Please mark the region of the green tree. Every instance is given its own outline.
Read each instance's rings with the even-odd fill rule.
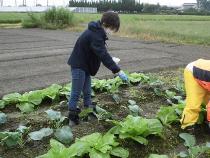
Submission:
[[[143,9],[142,11],[146,13],[159,13],[161,8],[161,6],[159,4],[155,5],[148,4],[144,4]]]
[[[198,9],[202,11],[210,11],[210,1],[208,0],[197,0]]]

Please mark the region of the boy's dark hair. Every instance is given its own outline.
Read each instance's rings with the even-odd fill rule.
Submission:
[[[101,19],[101,22],[104,27],[109,28],[115,31],[116,32],[119,30],[120,26],[120,19],[117,12],[111,11],[106,11],[108,12],[104,12]]]

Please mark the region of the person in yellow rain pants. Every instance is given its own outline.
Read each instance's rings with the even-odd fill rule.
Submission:
[[[207,110],[207,121],[210,122],[210,71],[210,60],[199,59],[195,61],[188,64],[184,71],[184,78],[186,93],[186,105],[183,112],[181,120],[181,128],[184,129],[187,127],[193,127],[196,123],[199,117],[199,114],[201,110],[201,103],[205,103]]]

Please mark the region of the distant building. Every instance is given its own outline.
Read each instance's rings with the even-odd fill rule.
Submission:
[[[185,10],[193,8],[193,9],[197,9],[198,8],[197,3],[184,3],[182,6],[182,10]]]
[[[31,6],[33,7],[27,6],[11,7],[9,7],[3,6],[5,7],[0,7],[0,13],[3,12],[44,12],[50,8],[54,7],[52,6],[33,6],[35,7]],[[68,9],[73,12],[84,13],[97,13],[97,8],[81,7],[65,7]]]
[[[178,11],[184,11],[190,9],[198,9],[198,7],[197,3],[184,3],[182,6],[176,9]]]

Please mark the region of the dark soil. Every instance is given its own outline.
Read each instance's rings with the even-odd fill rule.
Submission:
[[[156,113],[161,105],[166,105],[167,103],[165,99],[156,96],[153,91],[145,86],[140,85],[136,85],[136,86],[124,88],[121,88],[118,94],[120,98],[120,103],[118,104],[115,102],[111,94],[106,93],[102,93],[96,94],[96,97],[92,99],[100,106],[113,114],[115,118],[121,120],[126,117],[129,113],[128,106],[128,100],[135,100],[140,107],[143,110],[142,115],[147,118],[155,118]],[[122,145],[129,150],[130,154],[129,158],[148,158],[149,154],[154,153],[162,154],[166,154],[173,158],[177,154],[181,151],[186,150],[183,144],[183,141],[178,137],[179,133],[183,132],[180,128],[180,124],[175,124],[170,128],[165,128],[164,134],[164,138],[157,137],[153,136],[148,137],[149,143],[147,146],[142,145],[135,142],[131,140],[121,140]],[[44,111],[50,108],[49,104],[49,103],[45,105],[42,105],[35,111],[27,115],[21,114],[17,109],[13,107],[7,108],[3,111],[8,115],[8,122],[5,124],[0,126],[0,131],[13,131],[17,128],[19,124],[30,126],[30,131],[38,130],[44,127],[50,127],[52,126],[49,122]],[[49,141],[52,136],[40,141],[32,141],[28,140],[23,148],[17,147],[11,149],[1,146],[0,149],[0,155],[4,158],[33,158],[39,155],[46,153],[50,148]],[[92,120],[88,122],[82,122],[78,125],[72,128],[73,133],[75,138],[79,138],[86,135],[96,132],[106,132],[113,126],[108,123],[104,121]],[[165,82],[167,86],[171,87],[176,84],[177,80],[182,73],[180,69],[176,70],[170,70],[162,72],[148,74],[159,78]],[[205,143],[210,140],[209,134],[203,126],[199,128],[195,135],[197,140],[197,144],[201,144]],[[66,102],[61,105],[54,103],[51,108],[61,111],[63,115],[67,116],[68,112]],[[80,101],[80,105],[82,108],[82,102]],[[27,140],[27,137],[24,137],[24,140]],[[206,158],[210,156],[204,155]]]

